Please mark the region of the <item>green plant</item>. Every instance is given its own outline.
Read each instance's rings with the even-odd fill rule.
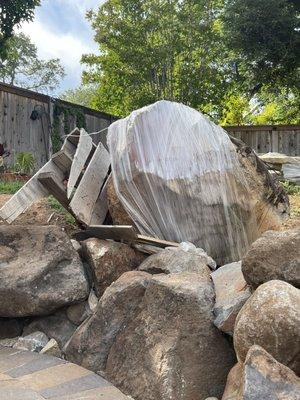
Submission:
[[[17,154],[16,159],[15,167],[14,168],[16,172],[23,174],[30,174],[34,171],[36,163],[35,157],[34,157],[32,153],[28,152],[21,152]]]
[[[71,130],[70,122],[71,118],[75,119],[76,125],[79,128],[85,128],[86,126],[85,115],[82,109],[76,105],[73,107],[62,102],[56,99],[54,106],[53,113],[53,122],[51,139],[52,141],[52,147],[54,153],[59,151],[62,145],[63,141],[60,133],[61,131],[61,123],[63,123],[63,131],[65,135],[69,134]]]
[[[287,194],[292,195],[300,195],[300,186],[297,185],[293,183],[288,181],[284,181],[283,183],[282,181],[282,185],[287,193]]]
[[[6,182],[4,181],[0,181],[0,194],[14,194],[23,186],[25,182],[15,181]]]

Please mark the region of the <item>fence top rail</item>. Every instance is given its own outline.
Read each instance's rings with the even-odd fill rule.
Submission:
[[[108,120],[112,122],[118,119],[118,117],[102,112],[95,110],[91,109],[87,107],[56,98],[40,93],[30,90],[7,84],[0,82],[0,91],[2,91],[13,94],[23,97],[29,98],[37,101],[49,104],[51,102],[55,102],[57,101],[69,107],[76,107],[81,109],[85,114]]]
[[[300,130],[300,125],[294,124],[296,125],[250,125],[230,126],[224,126],[222,127],[226,130],[235,131],[285,131],[291,131]]]

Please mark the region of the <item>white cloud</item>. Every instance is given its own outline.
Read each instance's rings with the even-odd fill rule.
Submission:
[[[47,13],[47,7],[51,4],[49,0],[44,0],[40,8],[37,10],[35,20],[29,23],[24,23],[20,30],[30,37],[32,42],[37,46],[39,57],[43,59],[59,58],[65,69],[66,76],[62,83],[58,92],[69,88],[73,88],[79,85],[81,81],[81,74],[83,68],[80,63],[82,54],[97,52],[97,45],[93,40],[93,33],[89,25],[85,20],[85,14],[87,9],[98,7],[102,1],[96,0],[56,0],[55,8],[57,15],[52,15],[50,20]],[[73,18],[73,15],[65,15],[58,11],[66,9],[69,11],[73,8],[74,12],[74,26],[70,26],[68,31],[60,29],[59,28],[64,26],[64,18],[66,19],[65,24]],[[52,20],[57,16],[57,20]],[[78,21],[78,17],[83,19]]]

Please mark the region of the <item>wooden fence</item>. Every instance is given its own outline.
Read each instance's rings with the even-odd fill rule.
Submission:
[[[263,126],[230,126],[224,127],[229,134],[241,140],[251,147],[258,153],[276,152],[294,156],[300,156],[300,125],[277,125],[273,126],[267,125]]]
[[[55,151],[60,148],[64,137],[76,126],[85,128],[88,133],[103,131],[93,137],[95,143],[101,142],[106,145],[106,128],[118,118],[110,115],[34,92],[0,83],[0,143],[12,154],[4,161],[8,165],[14,164],[18,152],[30,152],[35,156],[37,169],[44,165]],[[229,126],[225,128],[230,134],[242,140],[254,149],[257,153],[278,152],[293,156],[300,155],[300,125],[289,126],[285,125],[279,126]]]
[[[23,89],[13,86],[0,83],[0,142],[11,155],[5,159],[5,164],[10,165],[14,164],[16,157],[19,152],[31,152],[35,157],[37,169],[44,165],[49,159],[52,153],[61,147],[64,137],[76,126],[85,128],[88,133],[105,130],[94,137],[95,143],[101,142],[106,145],[106,129],[116,118],[110,115],[64,101],[52,98],[46,95]]]

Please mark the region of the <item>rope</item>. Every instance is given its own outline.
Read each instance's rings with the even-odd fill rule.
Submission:
[[[85,130],[81,130],[81,134],[87,135],[88,136],[97,135],[103,133],[103,132],[108,130],[108,127],[105,128],[99,131],[91,133],[87,133]],[[64,135],[63,138],[70,137],[78,137],[77,133],[76,135],[68,134],[69,135]]]

